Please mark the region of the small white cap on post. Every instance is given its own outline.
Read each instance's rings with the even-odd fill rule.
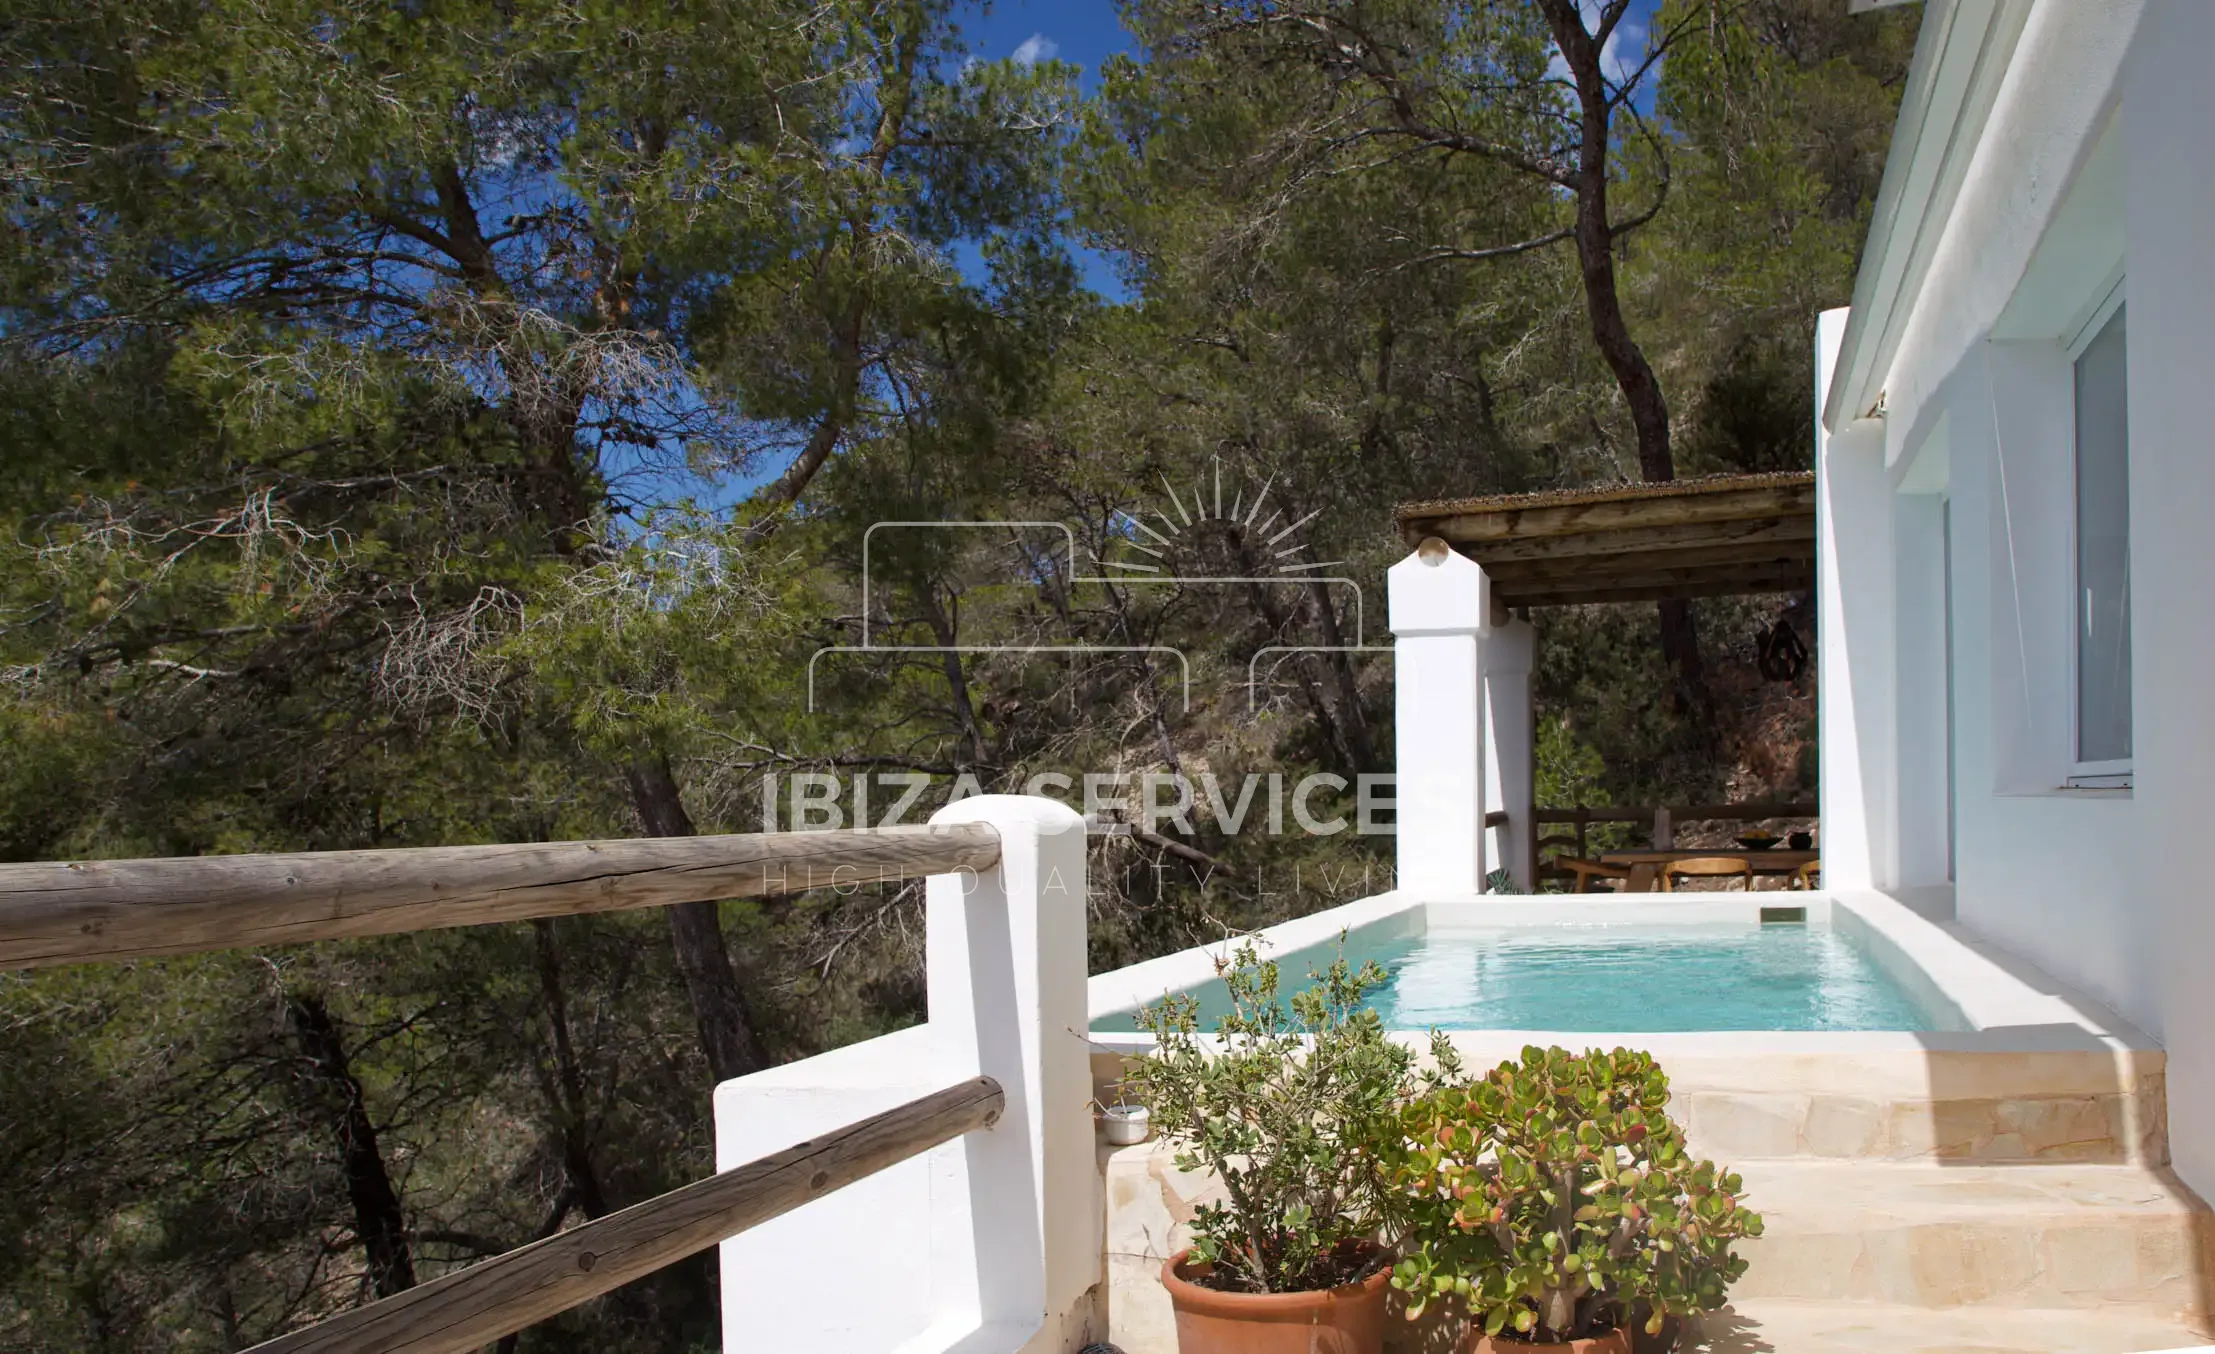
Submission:
[[[1388,570],[1388,605],[1391,632],[1400,637],[1429,634],[1489,634],[1492,628],[1491,583],[1484,570],[1436,536],[1424,538],[1413,554]]]

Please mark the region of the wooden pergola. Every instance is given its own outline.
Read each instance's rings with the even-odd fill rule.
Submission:
[[[1703,478],[1405,504],[1395,513],[1399,530],[1411,547],[1434,537],[1479,564],[1491,580],[1493,603],[1498,608],[1609,602],[1635,602],[1804,590],[1814,586],[1816,550],[1815,485],[1812,472]]]
[[[1489,583],[1492,629],[1475,634],[1474,675],[1480,689],[1476,741],[1467,758],[1477,767],[1479,840],[1499,830],[1501,867],[1525,890],[1538,882],[1539,822],[1576,822],[1578,855],[1583,853],[1583,825],[1595,811],[1541,808],[1535,801],[1535,709],[1532,686],[1537,637],[1534,627],[1510,613],[1539,606],[1657,601],[1812,590],[1816,582],[1816,486],[1812,472],[1703,478],[1405,504],[1395,513],[1400,534],[1430,566],[1445,565],[1456,552],[1479,567],[1455,571]],[[1819,812],[1814,805],[1721,805],[1686,810],[1701,817],[1757,818]],[[1600,811],[1656,821],[1656,853],[1669,857],[1668,815],[1642,809]],[[1470,674],[1448,655],[1430,685],[1452,687]],[[1451,729],[1459,695],[1438,696],[1436,727]],[[1495,768],[1500,805],[1487,812],[1485,782],[1487,765]]]

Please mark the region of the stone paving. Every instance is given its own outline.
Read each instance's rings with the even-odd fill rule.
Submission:
[[[2090,1049],[2066,1052],[1889,1052],[1882,1054],[1671,1057],[1672,1105],[1694,1148],[1744,1175],[1749,1205],[1764,1213],[1766,1236],[1747,1245],[1748,1269],[1727,1312],[1712,1315],[1694,1346],[1717,1354],[1948,1351],[1966,1354],[2110,1354],[2203,1346],[2215,1303],[2215,1215],[2168,1171],[2159,1050]],[[1101,1152],[1106,1198],[1107,1326],[1125,1354],[1176,1354],[1172,1315],[1157,1276],[1164,1258],[1184,1244],[1195,1205],[1220,1194],[1212,1178],[1178,1171],[1163,1146],[1153,1143]],[[1439,1343],[1427,1331],[1395,1322],[1389,1351],[1410,1354]]]

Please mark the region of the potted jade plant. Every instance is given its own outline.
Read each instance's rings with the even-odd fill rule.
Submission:
[[[1158,1046],[1125,1077],[1124,1092],[1149,1107],[1153,1127],[1175,1150],[1180,1169],[1210,1171],[1222,1182],[1227,1201],[1197,1208],[1190,1246],[1165,1263],[1162,1279],[1172,1299],[1181,1354],[1380,1354],[1391,1257],[1377,1239],[1407,1196],[1391,1189],[1385,1160],[1397,1142],[1411,1084],[1412,1052],[1391,1040],[1360,998],[1386,976],[1374,963],[1355,971],[1341,954],[1309,987],[1281,1001],[1277,969],[1246,944],[1218,967],[1230,1002],[1212,1037],[1200,1033],[1198,1004],[1190,997],[1173,995],[1141,1017]]]
[[[1762,1234],[1760,1217],[1740,1204],[1740,1178],[1686,1152],[1679,1129],[1666,1115],[1667,1079],[1648,1054],[1623,1050],[1577,1054],[1533,1047],[1476,1081],[1447,1080],[1409,1103],[1394,1177],[1411,1202],[1404,1257],[1395,1266],[1393,1284],[1409,1294],[1411,1320],[1440,1300],[1467,1312],[1470,1325],[1459,1354],[1488,1354],[1542,1345],[1587,1354],[1631,1354],[1634,1327],[1649,1337],[1672,1335],[1686,1317],[1722,1306],[1726,1288],[1746,1267],[1732,1243]]]

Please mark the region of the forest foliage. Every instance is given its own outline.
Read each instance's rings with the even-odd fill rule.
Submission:
[[[1381,584],[1408,499],[1808,465],[1813,315],[1846,301],[1916,29],[1913,12],[1848,16],[1839,0],[1662,0],[1632,45],[1617,0],[1126,0],[1137,51],[1099,70],[979,59],[943,0],[6,0],[0,33],[0,860],[159,856],[741,831],[800,824],[812,775],[921,786],[909,822],[959,793],[1020,790],[1040,773],[1355,774],[1390,768],[1392,723]],[[711,1081],[921,1019],[920,890],[889,888],[0,977],[0,1348],[228,1351],[667,1189],[709,1169]],[[1761,681],[1752,636],[1806,598],[1541,613],[1542,793],[1592,803],[1791,793],[1807,786],[1812,686]],[[1204,820],[1095,839],[1092,960],[1116,965],[1382,888],[1389,838],[1226,832]],[[706,1349],[716,1344],[712,1265],[700,1260],[524,1333],[509,1348]],[[1130,297],[1110,302],[1083,287],[1075,247],[1113,259]]]

